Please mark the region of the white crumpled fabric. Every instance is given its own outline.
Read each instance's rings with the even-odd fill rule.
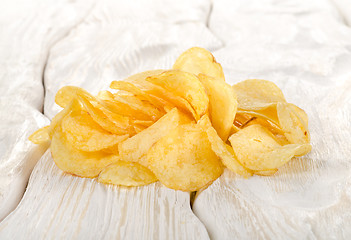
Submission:
[[[351,45],[350,10],[347,0],[281,1],[266,0],[166,1],[157,0],[117,1],[76,1],[5,1],[0,10],[0,178],[0,239],[45,239],[49,238],[102,239],[322,239],[349,239],[351,235]],[[308,114],[313,150],[307,156],[293,160],[271,177],[254,176],[247,181],[227,171],[208,188],[197,194],[191,210],[189,193],[170,190],[157,183],[134,189],[102,185],[91,179],[82,179],[62,173],[54,164],[46,146],[39,147],[27,141],[28,136],[38,128],[48,124],[50,119],[60,110],[54,103],[55,92],[64,85],[80,86],[93,93],[106,89],[111,81],[121,79],[131,74],[150,69],[169,68],[180,53],[193,45],[210,49],[223,67],[227,81],[232,84],[248,78],[259,78],[274,81],[283,91],[287,100],[303,108]],[[30,174],[27,190],[22,198]]]

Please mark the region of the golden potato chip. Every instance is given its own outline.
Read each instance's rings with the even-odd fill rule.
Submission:
[[[274,103],[264,108],[255,110],[238,110],[237,113],[240,114],[245,114],[249,115],[253,117],[261,118],[269,121],[273,123],[278,126],[279,126],[279,120],[277,114],[277,103]]]
[[[208,109],[209,99],[205,91],[204,87],[196,76],[190,73],[180,71],[176,70],[169,70],[157,75],[149,77],[145,80],[159,86],[174,94],[183,98],[192,106],[195,111],[197,118],[198,119],[207,112]]]
[[[131,121],[133,125],[140,125],[145,127],[149,127],[156,122],[153,121],[141,120],[133,120]]]
[[[61,123],[64,117],[71,113],[71,111],[81,111],[81,106],[77,99],[75,98],[73,98],[65,107],[64,109],[54,116],[48,129],[48,133],[50,138],[52,138],[52,137],[55,132],[57,128],[61,126]]]
[[[213,80],[215,79],[207,76],[208,75],[199,74],[199,79],[204,86],[209,98],[209,112],[210,118],[214,128],[223,141],[226,141],[228,137],[234,121],[237,109],[237,98],[235,93],[232,87],[228,84],[224,82]]]
[[[232,86],[237,93],[238,101],[238,109],[253,110],[258,110],[263,108],[267,108],[269,106],[278,102],[286,102],[285,98],[282,92],[273,82],[265,80],[254,79],[250,79],[238,83]]]
[[[275,140],[274,135],[261,125],[251,125],[232,135],[229,139],[236,155],[240,163],[248,169],[261,171],[262,170],[269,170],[278,168],[288,162],[292,157],[297,156],[311,148],[309,144],[290,144],[282,146]]]
[[[284,133],[280,127],[269,121],[261,118],[256,118],[256,117],[253,119],[245,125],[245,127],[248,126],[252,125],[259,124],[264,127],[268,129],[270,132],[274,134],[275,138],[276,141],[281,145],[285,145],[290,143],[285,136]]]
[[[29,136],[29,140],[35,144],[41,144],[46,142],[50,140],[49,131],[49,127],[51,126],[46,126],[39,129]]]
[[[185,125],[181,125],[171,131],[150,148],[147,154],[147,165],[150,169],[160,181],[161,183],[170,188],[185,191],[195,191],[208,185],[222,174],[223,168],[216,154],[212,151],[210,143],[205,132],[200,127],[195,124],[187,124]]]
[[[254,117],[253,119],[246,124],[244,125],[247,126],[257,124],[259,124],[265,127],[266,128],[275,135],[280,134],[280,135],[284,135],[284,131],[278,126],[272,122],[263,118],[258,117]]]
[[[128,104],[132,109],[148,116],[148,120],[153,120],[153,121],[157,120],[164,115],[165,111],[163,109],[159,109],[148,101],[146,100],[141,100],[137,97],[133,95],[129,96],[130,95],[124,95],[120,96],[116,95],[115,97],[115,101],[119,101],[119,102]]]
[[[86,97],[86,96],[78,94],[78,98],[79,100],[83,105],[86,110],[96,123],[97,123],[105,130],[115,134],[127,134],[128,132],[127,128],[129,127],[129,118],[124,117],[120,115],[110,116],[110,118],[103,113],[101,109],[94,107]],[[114,118],[114,122],[110,120],[112,116]]]
[[[179,125],[191,122],[187,115],[178,110],[175,108],[169,112],[152,125],[139,133],[123,142],[119,145],[119,149],[121,158],[125,161],[138,162],[143,165],[145,164],[139,160],[145,155],[152,145],[156,143],[159,139],[168,134],[171,130],[175,128]]]
[[[115,99],[111,100],[103,100],[99,102],[100,105],[107,110],[111,112],[118,113],[131,119],[150,120],[151,118],[150,114],[146,114],[144,109],[140,110],[138,105],[138,108],[135,108],[135,106],[131,106],[123,101],[119,101]]]
[[[135,124],[134,123],[133,128],[136,133],[137,134],[141,132],[147,128],[147,127],[141,125]]]
[[[117,161],[119,162],[113,163],[102,170],[98,177],[98,181],[102,183],[118,185],[127,186],[140,186],[147,185],[158,180],[153,173],[147,168],[137,163],[133,162]]]
[[[98,176],[102,169],[112,163],[116,162],[120,159],[118,155],[113,154],[109,154],[105,152],[101,151],[95,152],[86,152],[78,150],[72,147],[67,141],[63,134],[60,128],[55,131],[51,143],[51,152],[54,160],[56,164],[62,171],[82,177],[86,177],[93,178]]]
[[[237,111],[234,121],[234,127],[239,129],[243,127],[255,118],[253,116],[241,111]]]
[[[232,128],[231,128],[229,136],[230,136],[235,133],[239,131],[240,130],[242,130],[234,124],[232,124]]]
[[[100,91],[97,96],[97,98],[102,99],[100,100],[104,100],[113,101],[114,100],[114,96],[110,91],[104,90],[105,91]]]
[[[55,100],[56,104],[63,108],[64,108],[68,105],[71,100],[77,96],[77,93],[81,93],[80,94],[85,96],[90,99],[93,96],[90,94],[82,88],[74,86],[67,86],[60,88],[55,97]]]
[[[254,171],[255,176],[256,175],[265,176],[269,176],[274,174],[279,170],[277,169],[269,169],[271,170],[266,170]]]
[[[302,121],[304,126],[305,126],[306,130],[308,127],[308,117],[305,111],[297,106],[291,103],[289,103],[289,106],[294,112]]]
[[[201,73],[220,80],[225,81],[223,70],[221,64],[217,63],[211,52],[210,52],[203,48],[197,47],[193,47],[182,53],[177,59],[174,65],[173,64],[173,69],[175,69],[191,73],[197,75]]]
[[[241,165],[236,158],[236,157],[232,148],[224,142],[222,140],[218,135],[216,131],[212,126],[210,121],[207,115],[205,115],[198,121],[198,125],[204,129],[205,130],[211,145],[211,147],[215,154],[221,159],[223,164],[230,170],[246,178],[252,176],[252,172]]]
[[[62,130],[65,134],[68,143],[79,150],[86,151],[97,151],[102,149],[109,148],[116,145],[129,137],[129,135],[118,135],[112,134],[108,132],[95,122],[88,113],[83,111],[79,112],[73,112],[65,117],[62,122]]]
[[[278,103],[277,106],[277,113],[279,120],[279,124],[281,128],[284,132],[285,137],[287,138],[290,143],[295,143],[300,144],[309,143],[310,141],[310,137],[308,129],[304,122],[300,117],[294,110],[294,107],[291,107],[291,105],[287,103]]]
[[[190,113],[196,119],[200,119],[194,109],[188,101],[182,97],[177,95],[171,91],[169,91],[162,87],[152,83],[141,79],[136,82],[132,82],[137,87],[143,90],[148,97],[150,102],[151,103],[156,106],[160,109],[163,108],[167,112],[176,107],[177,107],[185,111]],[[137,97],[141,97],[141,99],[145,100],[145,97],[142,97],[142,95],[136,95]]]
[[[148,77],[160,74],[167,70],[158,69],[156,70],[151,70],[142,72],[132,75],[125,79],[124,80],[124,81],[135,82],[142,81],[146,79]]]

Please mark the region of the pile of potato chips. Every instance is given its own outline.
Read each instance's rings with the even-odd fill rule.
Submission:
[[[51,140],[51,152],[56,165],[65,172],[82,177],[97,178],[99,182],[127,186],[139,186],[149,184],[158,180],[169,188],[186,191],[195,191],[207,186],[222,174],[225,167],[246,178],[253,175],[272,175],[283,165],[296,156],[301,156],[312,150],[309,142],[308,119],[304,111],[291,103],[287,103],[281,91],[274,83],[264,80],[249,79],[231,86],[226,83],[221,65],[217,63],[211,53],[202,48],[194,47],[183,53],[176,61],[171,70],[155,70],[139,73],[121,81],[113,81],[110,86],[113,91],[102,91],[95,97],[79,87],[68,86],[61,88],[56,95],[55,102],[64,109],[52,119],[51,125],[38,130],[29,137],[32,142],[38,144]]]

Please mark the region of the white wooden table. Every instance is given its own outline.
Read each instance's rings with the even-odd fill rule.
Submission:
[[[145,1],[97,1],[93,0],[31,1],[0,1],[0,235],[0,239],[351,239],[351,28],[346,24],[351,22],[347,0],[283,0],[279,1],[243,0]],[[232,83],[250,78],[258,78],[272,80],[282,89],[288,101],[305,109],[310,119],[312,152],[305,157],[293,160],[271,177],[255,176],[247,180],[227,171],[207,189],[197,194],[191,207],[189,193],[168,189],[159,183],[137,188],[127,188],[102,185],[91,179],[84,179],[65,174],[57,168],[45,146],[38,147],[28,141],[28,136],[36,129],[47,124],[60,109],[53,104],[56,90],[65,85],[80,86],[93,93],[108,88],[109,83],[140,71],[170,67],[180,53],[193,45],[209,49],[223,66],[227,82]]]

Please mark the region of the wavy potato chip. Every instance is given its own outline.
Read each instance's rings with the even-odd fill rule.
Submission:
[[[188,101],[180,96],[179,96],[172,92],[167,90],[166,89],[162,87],[142,79],[140,79],[137,81],[131,82],[134,84],[139,88],[143,90],[149,97],[150,98],[150,102],[161,109],[162,108],[167,112],[168,112],[175,107],[177,107],[181,109],[186,112],[189,112],[195,119],[199,119],[195,111]],[[137,95],[137,97],[141,97],[141,99],[145,99],[145,97],[140,96],[142,95]]]
[[[196,119],[198,119],[207,112],[208,109],[209,99],[205,91],[204,87],[199,80],[195,75],[189,73],[176,70],[169,70],[157,75],[149,77],[145,80],[159,86],[176,95],[181,97],[187,101],[191,105],[195,111],[196,115]]]
[[[86,177],[93,178],[98,176],[102,169],[112,163],[116,162],[120,159],[118,155],[112,154],[107,153],[102,151],[94,152],[87,152],[81,151],[76,149],[68,143],[61,129],[57,129],[54,134],[50,145],[52,155],[55,162],[58,167],[62,170],[68,173],[76,175],[82,177]]]
[[[279,121],[279,124],[281,128],[284,132],[284,136],[287,138],[290,143],[295,143],[300,144],[309,143],[310,141],[310,137],[308,129],[304,120],[300,117],[298,113],[295,112],[295,107],[291,107],[291,104],[287,103],[278,103],[277,106],[277,113]]]
[[[116,145],[129,137],[129,135],[117,135],[109,133],[105,130],[92,119],[88,113],[82,111],[80,112],[73,112],[65,117],[62,122],[62,130],[65,134],[68,143],[79,150],[84,151],[96,151],[111,147]]]
[[[145,155],[152,145],[156,143],[159,139],[168,134],[171,130],[175,128],[179,125],[191,122],[191,119],[185,114],[180,111],[176,108],[175,108],[169,112],[152,125],[144,130],[123,142],[119,145],[119,149],[121,158],[125,161],[138,162],[143,165],[146,164],[140,159]]]
[[[148,119],[144,119],[147,120],[153,120],[153,121],[157,120],[164,115],[165,112],[163,108],[158,108],[147,100],[143,99],[139,99],[137,96],[133,95],[115,95],[115,100],[127,104],[136,111],[140,111],[139,112],[148,116]],[[134,118],[136,118],[135,115]]]
[[[223,141],[226,141],[228,137],[234,121],[237,109],[237,99],[236,94],[232,87],[228,84],[224,82],[213,80],[215,79],[207,76],[208,75],[199,74],[199,78],[200,82],[204,85],[206,91],[209,98],[209,112],[210,118],[214,128]]]
[[[215,154],[221,159],[223,164],[230,170],[246,178],[252,176],[252,172],[241,165],[237,159],[231,146],[230,146],[224,142],[222,140],[218,135],[216,131],[212,126],[210,121],[207,115],[204,115],[198,122],[197,124],[205,130],[209,140],[211,144],[211,147]]]
[[[147,154],[147,165],[163,185],[173,189],[185,191],[195,191],[207,186],[221,175],[223,171],[223,167],[216,154],[212,151],[211,146],[206,134],[200,127],[195,124],[188,124],[179,126],[172,130],[165,136],[159,140],[156,144],[151,147]]]
[[[81,111],[81,106],[79,102],[76,98],[73,98],[65,107],[64,109],[54,116],[48,129],[48,134],[51,139],[57,129],[61,127],[62,119],[63,121],[64,117],[71,113],[73,111]]]
[[[237,94],[238,100],[238,109],[251,110],[257,110],[269,107],[269,106],[274,105],[278,102],[286,102],[285,98],[282,92],[273,82],[265,80],[253,79],[249,79],[233,85],[233,87]]]
[[[140,186],[147,185],[154,182],[158,180],[152,172],[147,168],[137,163],[133,162],[118,161],[118,162],[113,163],[103,169],[99,175],[98,180],[99,182],[107,184],[111,184],[125,186]]]
[[[221,64],[217,63],[214,57],[210,52],[203,48],[197,47],[193,47],[182,53],[177,59],[173,66],[173,69],[179,70],[197,75],[201,73],[207,75],[216,79],[216,80],[220,80],[225,81],[223,70]]]
[[[35,144],[40,144],[44,143],[48,141],[50,141],[49,131],[50,125],[48,126],[46,126],[39,129],[32,134],[30,135],[28,139]]]
[[[255,124],[257,125],[251,125],[232,135],[229,139],[236,155],[240,163],[248,169],[259,171],[266,170],[270,170],[278,168],[288,162],[292,157],[302,155],[300,154],[311,149],[310,144],[290,144],[282,146],[276,141],[274,135],[261,125]]]
[[[79,100],[83,105],[86,110],[96,123],[97,123],[104,129],[109,132],[116,134],[127,134],[128,132],[127,128],[129,127],[129,118],[121,116],[122,115],[109,116],[109,117],[104,114],[102,110],[93,106],[87,98],[86,96],[80,95],[78,93],[78,98]],[[113,121],[111,121],[111,118],[113,118]]]

